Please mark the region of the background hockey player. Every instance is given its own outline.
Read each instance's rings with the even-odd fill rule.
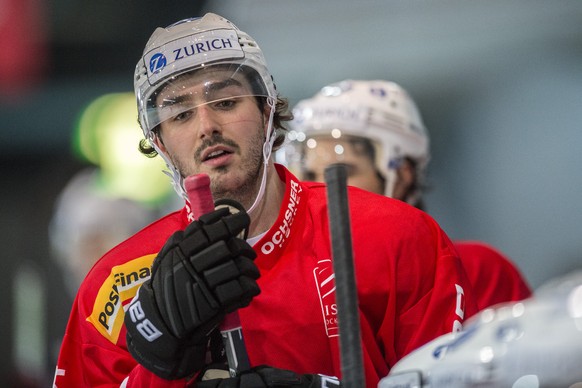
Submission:
[[[407,91],[395,82],[380,80],[345,80],[324,87],[313,97],[299,102],[293,110],[293,138],[299,138],[289,152],[290,163],[302,179],[323,181],[323,173],[328,164],[341,162],[346,165],[348,172],[348,184],[404,201],[425,211],[422,195],[425,184],[426,169],[429,159],[429,137],[417,106]],[[531,295],[530,287],[514,263],[491,245],[478,241],[454,241],[474,291],[480,309],[502,302],[520,300]]]

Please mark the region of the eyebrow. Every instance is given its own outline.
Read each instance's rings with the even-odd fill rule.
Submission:
[[[190,98],[189,97],[188,95],[181,95],[175,97],[171,99],[168,99],[164,98],[161,103],[156,106],[159,108],[164,108],[178,104],[182,103]]]
[[[230,78],[223,81],[219,81],[211,83],[205,88],[207,93],[209,92],[213,92],[232,86],[237,86],[242,87],[242,83],[232,78]]]
[[[204,94],[213,93],[222,90],[231,86],[243,87],[242,83],[232,78],[226,79],[227,80],[213,82],[209,84],[204,87]],[[183,103],[191,98],[191,94],[187,93],[185,94],[176,96],[171,99],[163,99],[161,103],[158,106],[158,108],[163,108]]]

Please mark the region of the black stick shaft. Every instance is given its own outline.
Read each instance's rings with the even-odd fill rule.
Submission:
[[[327,185],[328,211],[333,258],[333,266],[335,275],[336,295],[336,300],[338,311],[338,323],[340,335],[340,350],[342,377],[342,386],[346,388],[360,388],[365,387],[365,378],[363,370],[363,359],[360,338],[359,314],[354,267],[348,199],[346,182],[347,176],[345,166],[338,164],[333,164],[326,168],[324,172],[325,181]]]

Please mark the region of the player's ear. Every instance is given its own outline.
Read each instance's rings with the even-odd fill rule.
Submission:
[[[165,146],[159,130],[157,130],[156,132],[155,130],[153,137],[153,141],[158,148],[165,154],[168,154],[167,150]]]

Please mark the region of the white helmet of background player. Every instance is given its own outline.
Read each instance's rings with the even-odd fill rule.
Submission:
[[[232,72],[232,78],[244,76],[250,86],[240,89],[238,96],[252,96],[265,97],[267,103],[271,108],[271,116],[263,150],[265,166],[270,156],[275,136],[272,123],[277,96],[274,83],[261,50],[255,40],[246,33],[240,30],[231,21],[212,13],[208,13],[202,17],[186,19],[173,24],[165,28],[157,28],[147,43],[142,56],[135,69],[134,86],[138,106],[139,120],[145,136],[160,155],[164,158],[172,176],[175,190],[183,197],[187,198],[183,185],[183,179],[174,165],[157,147],[153,141],[155,128],[164,121],[181,113],[195,108],[197,103],[185,103],[181,100],[172,101],[171,86],[181,75],[195,71],[203,71],[215,69],[220,66],[220,69]],[[206,104],[222,99],[210,90],[206,90],[199,96],[194,96],[188,101],[202,101]],[[163,99],[163,104],[156,103]],[[259,201],[260,194],[255,202]]]
[[[521,302],[504,303],[485,310],[467,321],[463,331],[439,337],[413,352],[398,362],[391,370],[389,375],[380,381],[379,388],[387,388],[494,387],[535,388],[542,387],[582,387],[582,299],[582,270],[554,280],[539,288],[532,297]]]
[[[290,139],[306,142],[311,138],[324,135],[336,138],[343,136],[354,136],[370,139],[375,149],[375,164],[379,172],[386,181],[385,195],[392,196],[397,169],[404,156],[412,159],[416,164],[418,180],[422,182],[429,157],[429,137],[416,104],[405,90],[396,83],[382,80],[361,81],[357,80],[346,80],[323,87],[314,97],[300,101],[293,110],[294,119],[291,123],[293,131],[289,133]],[[290,165],[297,164],[301,155],[290,156]]]

